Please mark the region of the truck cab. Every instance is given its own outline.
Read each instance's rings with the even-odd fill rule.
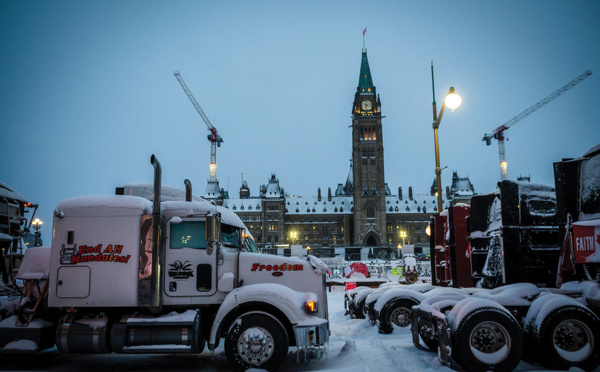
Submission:
[[[47,288],[48,309],[57,316],[53,318],[42,312],[37,315],[51,321],[36,329],[34,323],[21,324],[18,318],[9,318],[0,323],[0,349],[12,340],[36,334],[39,350],[56,345],[61,352],[69,353],[200,353],[206,345],[212,352],[224,337],[226,354],[235,371],[253,368],[276,369],[287,355],[289,346],[294,346],[305,356],[318,355],[329,337],[325,279],[326,267],[318,258],[310,256],[306,259],[260,254],[241,219],[232,211],[200,199],[180,199],[169,190],[166,198],[161,198],[160,163],[152,156],[155,174],[152,197],[135,195],[134,191],[117,190],[117,195],[76,197],[62,201],[55,210],[52,245],[49,254]]]

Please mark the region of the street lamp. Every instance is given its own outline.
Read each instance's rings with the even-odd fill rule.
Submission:
[[[438,213],[441,213],[443,209],[441,180],[441,173],[439,151],[438,129],[445,109],[447,107],[453,110],[460,106],[462,100],[459,95],[455,93],[454,87],[450,87],[438,116],[437,113],[435,97],[434,79],[433,68],[433,61],[431,67],[432,78],[433,100],[432,107],[433,105],[433,122],[435,150],[435,158],[436,166],[435,170],[437,186]]]
[[[402,231],[401,230],[400,235],[402,239],[402,244],[405,244],[405,239],[407,235],[406,231]]]
[[[35,238],[34,247],[37,247],[42,244],[38,241],[40,241],[40,235],[39,230],[41,227],[43,223],[39,218],[37,218],[31,223],[34,227],[35,231]]]
[[[290,233],[290,237],[292,241],[292,245],[294,245],[294,243],[297,237],[297,232],[295,231],[291,232]]]

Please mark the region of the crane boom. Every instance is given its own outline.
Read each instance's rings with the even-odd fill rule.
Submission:
[[[210,133],[207,138],[211,143],[211,151],[210,174],[210,182],[216,182],[216,146],[220,147],[220,145],[223,140],[219,134],[217,130],[212,124],[181,77],[179,71],[175,71],[174,74],[184,91],[187,95],[190,100],[205,123]]]
[[[589,69],[565,85],[519,114],[507,122],[494,129],[491,134],[485,134],[482,139],[489,147],[492,138],[498,140],[499,156],[501,172],[501,179],[503,180],[507,179],[507,166],[505,158],[504,136],[504,132],[512,126],[552,101],[581,82],[592,74],[592,73]]]

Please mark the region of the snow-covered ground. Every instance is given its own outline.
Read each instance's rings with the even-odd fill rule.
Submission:
[[[379,334],[377,327],[371,326],[369,322],[363,319],[352,319],[344,313],[343,300],[344,286],[332,287],[332,292],[328,293],[329,311],[331,333],[328,352],[320,359],[296,364],[295,352],[291,350],[280,370],[297,372],[302,371],[378,372],[391,371],[452,371],[439,363],[436,353],[419,350],[413,345],[410,329],[396,329],[389,335]],[[0,356],[0,370],[16,370],[75,371],[85,370],[89,372],[112,370],[129,371],[140,370],[175,371],[201,370],[207,372],[215,372],[226,371],[230,369],[221,344],[213,357],[206,349],[201,355],[60,355],[56,349],[44,351],[34,357],[28,356],[20,360],[8,359]],[[521,362],[515,371],[530,371],[545,370],[541,366]]]

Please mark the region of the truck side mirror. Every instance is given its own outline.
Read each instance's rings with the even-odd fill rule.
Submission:
[[[221,230],[220,215],[219,214],[215,215],[208,215],[206,218],[206,239],[208,243],[207,246],[207,254],[212,254],[213,249],[214,245],[220,241],[220,235]]]

